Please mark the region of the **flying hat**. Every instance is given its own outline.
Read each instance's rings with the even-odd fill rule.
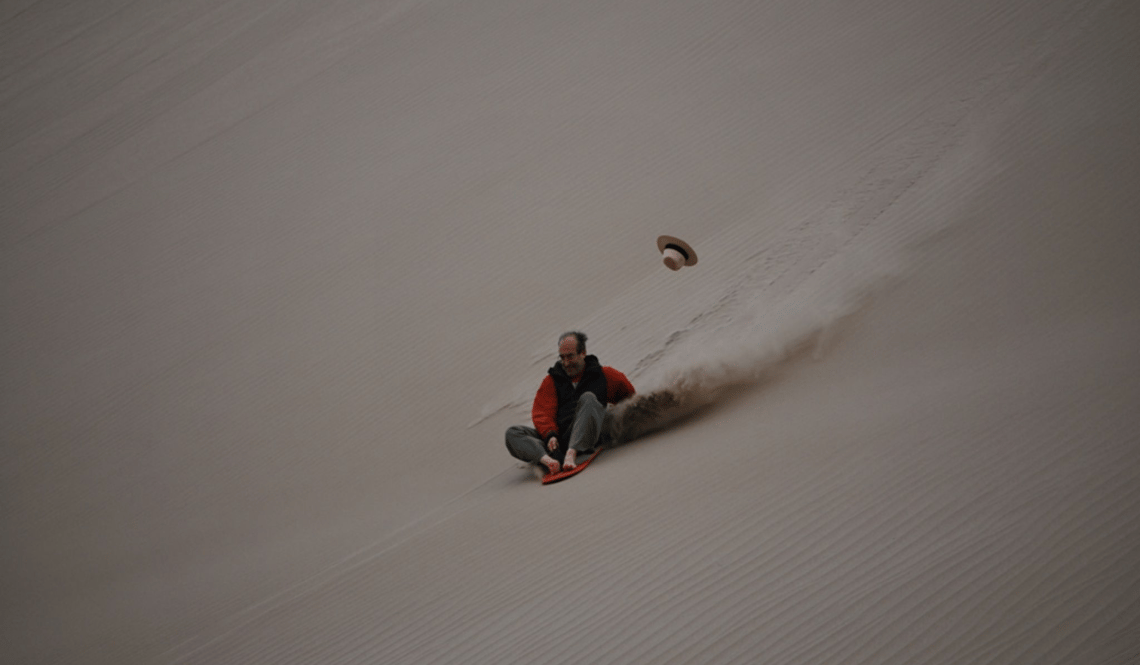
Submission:
[[[697,254],[689,244],[673,236],[663,235],[657,239],[658,250],[663,254],[663,262],[669,268],[675,271],[685,266],[691,266],[696,264],[698,260]]]

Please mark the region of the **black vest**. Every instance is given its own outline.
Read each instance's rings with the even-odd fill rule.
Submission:
[[[607,403],[607,380],[597,357],[589,354],[585,359],[585,367],[576,387],[565,371],[560,361],[548,370],[553,379],[557,395],[558,405],[556,420],[559,430],[560,448],[564,448],[568,444],[578,399],[587,392],[592,392],[603,406]]]

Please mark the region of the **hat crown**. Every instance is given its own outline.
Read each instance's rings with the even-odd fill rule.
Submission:
[[[695,250],[686,242],[673,236],[663,235],[658,237],[657,242],[658,249],[662,253],[664,264],[672,270],[678,270],[682,267],[696,265],[697,257]]]

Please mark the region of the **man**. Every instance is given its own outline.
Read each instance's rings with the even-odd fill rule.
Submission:
[[[537,392],[532,407],[533,428],[522,426],[509,427],[506,433],[506,445],[511,455],[523,461],[542,464],[551,473],[576,468],[576,455],[595,449],[602,434],[606,405],[616,403],[636,393],[635,389],[624,374],[608,366],[602,367],[595,356],[586,354],[586,334],[572,330],[559,337],[559,360],[548,372]]]

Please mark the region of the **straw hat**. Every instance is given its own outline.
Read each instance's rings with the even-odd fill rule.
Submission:
[[[698,260],[697,254],[689,244],[673,236],[663,235],[657,239],[658,250],[663,254],[664,264],[672,270],[678,270],[682,267],[695,265]]]

